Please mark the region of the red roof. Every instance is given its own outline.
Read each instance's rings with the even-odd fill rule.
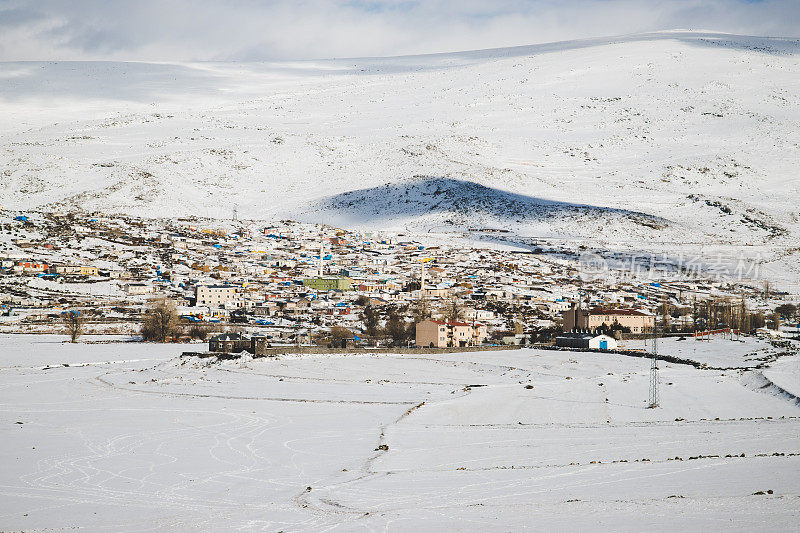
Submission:
[[[431,321],[439,325],[458,326],[473,326],[472,323],[462,322],[455,321],[455,322],[450,321],[432,320]],[[484,324],[476,323],[475,322],[474,327],[479,327]]]
[[[639,316],[650,316],[650,315],[639,310],[633,309],[611,309],[595,308],[590,310],[590,315],[616,315]]]

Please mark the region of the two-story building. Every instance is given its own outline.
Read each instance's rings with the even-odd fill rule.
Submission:
[[[460,322],[433,320],[426,320],[416,324],[416,345],[422,347],[462,347],[478,345],[484,342],[487,336],[487,329],[485,325],[477,323],[473,324],[464,322]]]
[[[563,313],[563,331],[568,332],[576,330],[585,330],[592,331],[603,328],[612,328],[616,324],[621,327],[629,329],[631,333],[638,334],[652,332],[655,324],[655,316],[642,310],[632,309],[594,308],[589,310],[573,307]]]

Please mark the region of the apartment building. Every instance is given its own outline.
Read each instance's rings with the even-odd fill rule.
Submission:
[[[426,320],[416,324],[416,345],[423,347],[462,347],[482,344],[487,336],[487,329],[485,325],[477,323],[473,325],[469,323],[433,320]]]
[[[225,285],[198,285],[196,288],[196,306],[203,306],[211,308],[224,308],[228,302],[238,299],[241,288],[237,286]]]

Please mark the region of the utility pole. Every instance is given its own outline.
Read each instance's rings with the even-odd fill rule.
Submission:
[[[659,407],[659,393],[658,370],[657,358],[658,352],[658,342],[657,340],[658,336],[657,329],[654,324],[653,332],[652,351],[652,356],[650,374],[649,399],[648,408],[652,409]]]

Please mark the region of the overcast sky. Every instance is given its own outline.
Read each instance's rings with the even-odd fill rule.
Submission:
[[[0,0],[0,60],[144,60],[167,61],[194,60],[266,60],[399,55],[488,48],[667,29],[706,29],[740,34],[800,37],[800,0],[227,0]]]

